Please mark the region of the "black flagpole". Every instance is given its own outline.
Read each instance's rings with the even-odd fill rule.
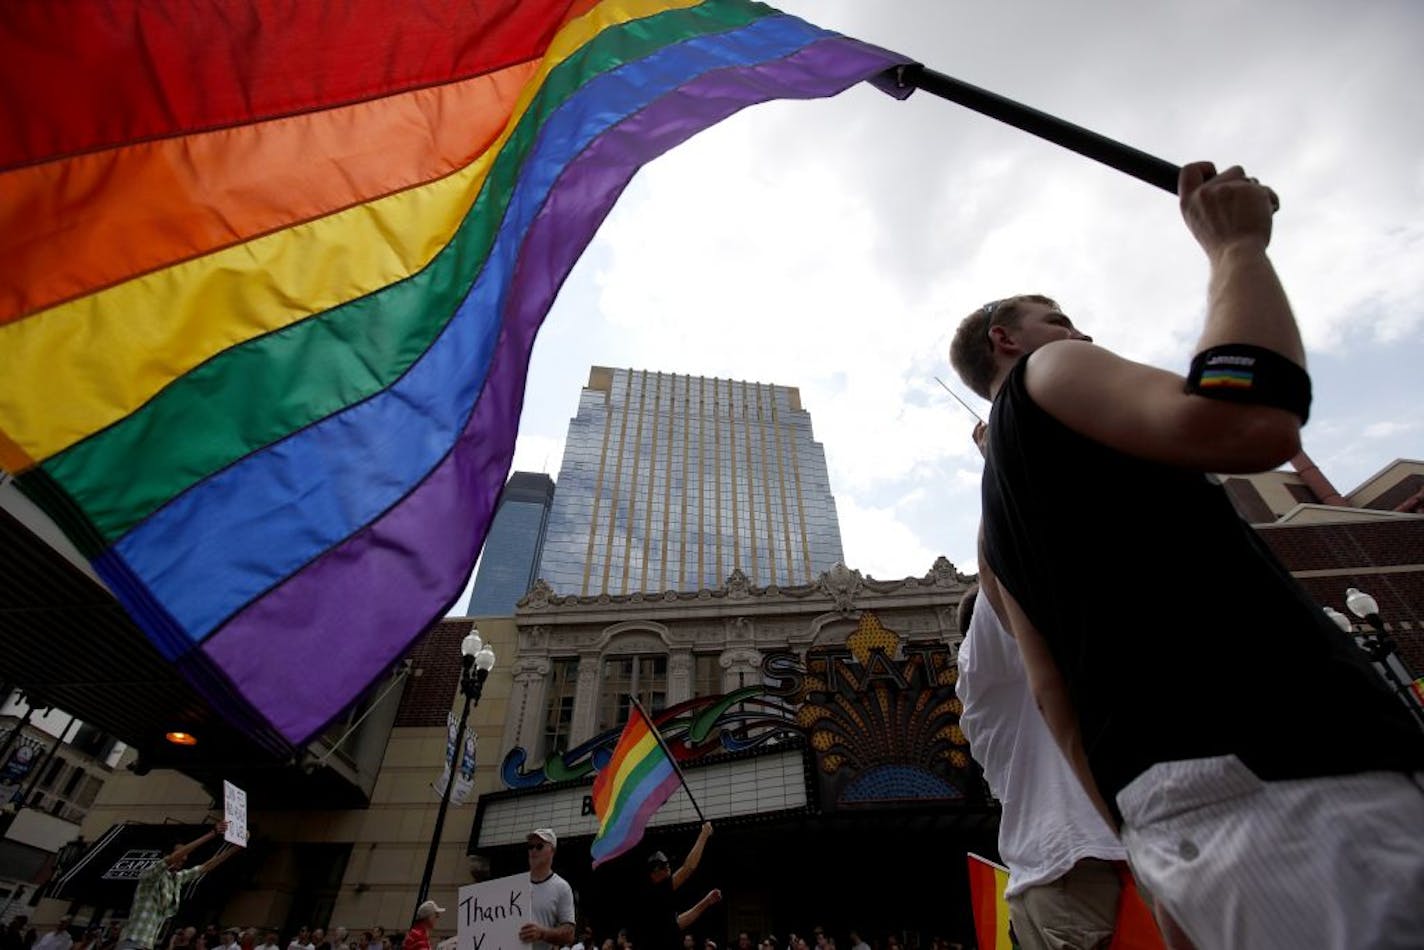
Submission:
[[[668,758],[679,777],[683,787],[698,816],[699,820],[705,824],[706,820],[688,785],[685,775],[672,752],[665,742],[659,731],[653,718],[644,708],[635,696],[631,692],[628,696],[632,704],[641,713],[648,725],[656,741]]]
[[[1071,150],[1173,194],[1177,193],[1179,168],[1171,163],[1048,114],[916,64],[897,68],[886,75],[900,88],[916,88],[956,103]]]

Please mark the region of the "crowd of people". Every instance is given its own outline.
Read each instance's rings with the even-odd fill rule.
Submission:
[[[164,950],[399,950],[399,944],[393,944],[382,927],[350,933],[346,927],[337,927],[328,932],[322,928],[302,926],[284,943],[278,930],[248,926],[228,928],[212,922],[201,929],[192,925],[174,926],[158,944]],[[0,950],[121,950],[124,925],[118,921],[76,928],[68,916],[60,918],[52,928],[42,931],[30,926],[27,915],[20,915],[12,919],[0,936]]]
[[[705,912],[722,901],[721,889],[713,888],[694,900],[679,893],[700,865],[714,828],[710,822],[704,822],[694,843],[676,869],[667,854],[660,850],[648,854],[644,881],[626,894],[612,915],[603,907],[605,918],[623,913],[621,925],[601,934],[587,921],[576,927],[575,919],[589,920],[587,909],[578,914],[570,887],[552,868],[558,844],[557,834],[550,828],[535,829],[526,836],[529,871],[534,890],[529,923],[520,930],[520,938],[539,950],[732,950],[902,950],[899,937],[892,934],[867,942],[859,931],[848,930],[841,941],[820,924],[809,928],[804,935],[789,931],[785,937],[740,931],[724,949],[716,936],[698,926]],[[422,932],[433,928],[444,908],[428,901],[418,910],[418,921],[402,950],[429,950]],[[927,950],[962,950],[960,944],[936,937],[927,946]]]
[[[840,941],[817,924],[807,930],[808,937],[791,931],[783,938],[773,934],[760,935],[741,930],[733,941],[724,947],[715,936],[684,931],[680,945],[683,950],[839,950],[903,950],[899,937],[892,934],[865,940],[857,930],[849,930]],[[600,937],[591,926],[586,925],[579,930],[578,941],[568,950],[633,950],[635,945],[626,929],[619,930],[616,935]],[[927,950],[964,950],[961,943],[936,937],[929,942]]]

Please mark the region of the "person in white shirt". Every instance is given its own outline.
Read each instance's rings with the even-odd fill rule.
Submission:
[[[264,935],[262,942],[257,946],[256,950],[280,950],[278,932],[269,930]]]
[[[959,651],[959,677],[956,688],[963,707],[959,725],[1002,808],[998,850],[1010,873],[1005,893],[1014,932],[1024,950],[1065,946],[1088,948],[1108,945],[1115,929],[1127,852],[1092,803],[1049,732],[1030,690],[1017,642],[1004,628],[988,597],[971,593],[965,599],[970,616]]]
[[[69,950],[73,945],[73,940],[69,930],[72,918],[68,915],[64,915],[57,921],[53,930],[44,934],[34,944],[31,950]]]
[[[532,889],[530,921],[521,927],[518,935],[522,942],[532,944],[532,950],[551,950],[567,946],[573,941],[575,909],[571,886],[551,868],[557,846],[557,836],[551,828],[539,828],[527,834],[528,864]]]

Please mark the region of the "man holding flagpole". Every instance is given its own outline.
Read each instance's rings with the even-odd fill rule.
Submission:
[[[634,947],[640,950],[673,950],[680,945],[681,933],[691,927],[705,911],[722,900],[720,890],[714,888],[688,910],[677,912],[675,893],[697,869],[707,841],[712,833],[712,824],[704,821],[696,841],[682,865],[674,873],[670,869],[670,863],[663,851],[655,851],[648,857],[648,884],[640,905],[644,914],[634,927],[632,935]]]
[[[672,752],[660,734],[654,720],[634,696],[629,696],[629,718],[609,760],[601,766],[593,787],[593,806],[600,823],[591,851],[594,867],[625,853],[640,841],[651,816],[681,787],[703,823],[698,838],[685,861],[675,874],[670,872],[667,857],[658,850],[649,857],[649,883],[639,907],[639,920],[633,929],[634,946],[642,950],[677,950],[680,932],[699,918],[707,909],[721,900],[721,891],[714,889],[688,911],[676,912],[673,893],[696,870],[713,827],[704,817]]]

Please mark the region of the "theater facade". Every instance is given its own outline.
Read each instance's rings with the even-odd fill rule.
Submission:
[[[853,929],[872,941],[894,934],[906,945],[928,945],[933,936],[966,940],[970,928],[964,852],[993,853],[998,816],[958,726],[957,672],[958,610],[971,581],[941,557],[923,577],[881,582],[839,564],[807,586],[756,588],[737,570],[717,589],[655,594],[560,596],[541,582],[520,604],[515,618],[519,633],[500,767],[501,790],[481,796],[471,830],[470,854],[481,871],[498,876],[524,867],[524,837],[532,827],[553,826],[562,836],[556,867],[578,890],[582,912],[602,933],[617,929],[637,896],[649,852],[662,849],[678,863],[693,841],[702,814],[716,829],[699,871],[686,887],[686,905],[716,886],[724,902],[697,925],[701,935],[809,933],[815,925],[842,936]],[[593,870],[588,851],[597,827],[591,801],[592,777],[610,755],[627,714],[631,694],[651,710],[688,783],[656,814],[640,847]]]

